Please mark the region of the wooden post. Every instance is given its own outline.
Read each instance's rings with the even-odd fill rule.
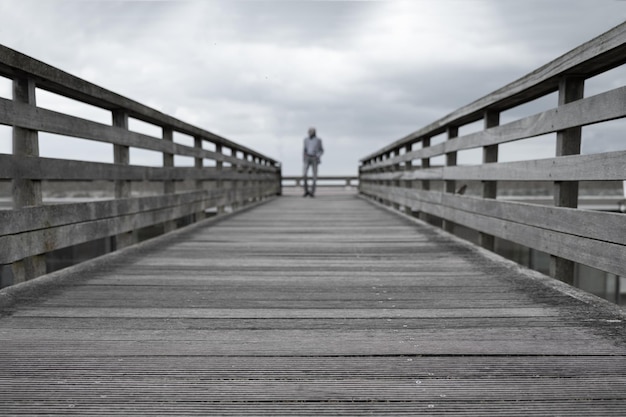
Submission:
[[[251,155],[251,160],[255,165],[252,167],[251,172],[252,200],[254,202],[258,200],[259,192],[259,185],[257,176],[258,174],[258,168],[256,165],[258,162],[258,158],[254,156]]]
[[[136,231],[131,231],[113,236],[113,245],[116,250],[132,245],[136,242]],[[114,164],[129,165],[130,163],[129,147],[125,145],[120,145],[114,144],[113,148],[114,154]],[[125,180],[117,180],[114,182],[115,192],[115,199],[121,199],[130,198],[132,188],[131,181]],[[128,130],[128,114],[123,110],[114,110],[112,113],[112,118],[113,126],[123,129]]]
[[[483,181],[482,186],[482,197],[488,199],[493,199],[497,198],[497,181]],[[498,161],[498,145],[483,146],[483,163],[493,163]],[[486,111],[484,115],[484,128],[488,129],[499,125],[500,121],[500,113],[496,111]],[[479,243],[484,248],[493,251],[495,250],[495,240],[494,236],[480,232],[479,235]]]
[[[405,172],[408,172],[407,173],[412,171],[412,162],[413,161],[409,160],[405,162]],[[412,209],[411,205],[406,205],[405,204],[404,209],[405,214],[412,215]],[[405,188],[410,189],[413,187],[413,181],[407,179],[404,183]],[[412,151],[412,143],[410,143],[405,146],[405,152],[408,153]]]
[[[194,160],[194,166],[197,171],[202,172],[204,165],[204,158],[200,157],[196,157]],[[195,221],[199,221],[205,218],[204,208],[206,210],[206,200],[203,200],[202,209],[195,214]],[[202,138],[197,136],[194,139],[194,148],[201,152],[203,148],[202,145]],[[204,191],[204,183],[202,179],[196,179],[195,184],[195,189],[198,191]]]
[[[387,180],[384,182],[386,190],[390,190],[393,186],[395,181],[391,180]],[[384,160],[388,160],[391,159],[392,155],[392,151],[389,151],[384,154]],[[388,196],[385,196],[384,203],[388,206],[394,206],[392,202],[388,199]],[[395,167],[394,165],[390,165],[385,169],[384,170],[388,172],[393,172]]]
[[[282,165],[280,164],[277,165],[274,161],[271,165],[277,169],[276,175],[277,175],[275,186],[274,188],[277,196],[281,196],[282,194]]]
[[[574,127],[557,132],[556,152],[556,156],[579,155],[581,150],[581,141],[582,127]],[[578,181],[559,181],[554,183],[554,205],[559,207],[578,208]],[[558,102],[559,106],[584,98],[584,78],[576,77],[565,77],[560,81],[559,88],[559,95]],[[555,278],[567,283],[573,286],[574,280],[575,262],[555,256],[551,256],[550,263],[550,275]]]
[[[223,174],[223,160],[216,160],[216,169],[218,177],[221,177]],[[216,182],[216,190],[221,194],[224,190],[224,184],[223,179],[219,178]],[[225,204],[218,204],[217,209],[217,215],[225,213]],[[215,144],[215,152],[223,155],[223,148],[221,144]],[[220,201],[226,201],[226,198],[220,198]]]
[[[400,155],[400,148],[396,148],[391,152],[390,157],[392,158],[396,157]],[[398,189],[400,186],[400,180],[395,180],[393,181],[392,182],[392,189],[389,191],[393,191],[393,189]],[[396,164],[392,165],[392,171],[397,173],[399,174],[401,170],[401,168],[400,164]],[[397,204],[399,203],[391,201],[392,206],[395,210],[399,210],[400,208],[400,204]],[[393,198],[392,194],[390,192],[390,198]]]
[[[446,166],[457,166],[457,153],[455,150],[454,152],[446,153]],[[444,186],[444,192],[454,194],[456,190],[456,181],[452,180],[446,180]],[[447,129],[448,140],[458,137],[458,127],[454,126],[449,126]],[[454,223],[448,220],[443,220],[443,229],[450,233],[454,233]]]
[[[173,153],[163,152],[163,168],[170,168],[174,167],[174,157]],[[164,194],[175,194],[175,184],[174,180],[165,180],[163,183],[163,190]],[[163,131],[162,140],[173,143],[173,130],[167,127],[163,127]],[[172,219],[165,222],[164,225],[164,233],[172,231],[176,229],[176,221]]]
[[[244,205],[248,205],[250,198],[250,182],[247,178],[251,177],[250,176],[251,170],[250,168],[247,164],[244,168],[244,172],[246,173],[246,179],[242,181],[242,186],[244,198],[243,199]],[[244,161],[249,162],[249,154],[245,152],[242,152]]]
[[[421,158],[421,169],[426,169],[430,168],[430,158]],[[422,139],[422,149],[425,149],[431,146],[431,137],[426,137]],[[422,190],[429,191],[430,189],[430,180],[421,180],[421,186]],[[427,222],[429,218],[428,214],[420,211],[419,216],[420,219]]]
[[[41,181],[16,176],[12,180],[12,203],[14,211],[26,207],[43,205]],[[39,157],[38,131],[13,126],[13,133],[12,142],[14,156],[23,157]],[[35,255],[13,263],[12,267],[13,279],[14,284],[26,281],[46,273],[45,255]],[[36,106],[36,86],[34,80],[26,78],[15,78],[13,82],[13,101],[32,106]]]
[[[129,165],[130,161],[129,146],[114,144],[114,164]],[[115,190],[115,199],[129,198],[131,195],[131,181],[123,180],[118,180],[114,182]],[[128,130],[128,114],[122,110],[115,110],[112,112],[113,126]]]
[[[232,201],[231,206],[233,211],[239,208],[240,200],[238,193],[239,185],[239,181],[236,179],[232,179],[230,182],[230,188],[229,192],[232,193],[232,197],[230,200]],[[238,165],[234,164],[231,164],[231,170],[234,175],[238,174],[240,170]],[[231,155],[233,158],[237,158],[238,151],[234,148],[231,148]]]

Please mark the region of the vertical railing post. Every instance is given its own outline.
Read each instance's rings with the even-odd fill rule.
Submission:
[[[241,188],[239,185],[239,180],[236,178],[241,171],[240,166],[235,163],[231,164],[231,168],[233,176],[230,182],[230,191],[232,194],[232,198],[230,199],[232,202],[231,206],[234,210],[238,209],[241,200],[239,194]],[[231,150],[231,156],[236,159],[239,152],[233,147]]]
[[[392,187],[390,190],[390,195],[393,200],[393,194],[392,194],[394,190],[400,190],[400,180],[392,180]],[[397,175],[401,175],[401,166],[399,163],[392,165],[392,171]],[[400,156],[400,148],[396,148],[391,152],[390,157],[393,158]],[[400,205],[396,202],[392,203],[392,207],[397,210],[400,210]]]
[[[124,145],[114,144],[113,149],[114,153],[113,158],[115,164],[122,165],[130,165],[130,153],[129,146]],[[136,231],[130,231],[113,236],[113,240],[115,249],[120,249],[134,244],[136,240]],[[130,180],[115,180],[114,185],[115,199],[123,199],[130,198],[132,188]],[[112,111],[112,122],[113,126],[127,131],[129,127],[129,119],[126,111],[117,109]]]
[[[251,178],[252,178],[251,182],[252,188],[252,201],[254,202],[258,200],[259,196],[259,192],[258,171],[258,166],[256,165],[258,162],[258,158],[254,156],[251,156],[251,162],[254,164],[252,168]]]
[[[444,185],[444,193],[449,193],[454,194],[456,191],[456,180],[445,180]],[[446,153],[446,166],[457,166],[457,151]],[[447,129],[447,139],[450,140],[458,137],[458,127],[454,126],[449,126]],[[454,223],[448,220],[443,220],[443,229],[450,233],[454,233]]]
[[[164,169],[173,168],[174,166],[174,157],[173,153],[165,152],[163,154],[163,165]],[[163,181],[163,194],[175,194],[175,183],[173,179]],[[173,143],[173,130],[168,127],[163,127],[162,139],[168,142]],[[176,223],[174,219],[164,222],[164,232],[166,233],[172,231],[176,229]]]
[[[244,171],[246,174],[246,179],[242,181],[242,186],[244,198],[243,197],[244,205],[246,205],[249,203],[250,197],[250,182],[249,180],[251,172],[251,169],[249,165],[244,166]],[[244,161],[249,162],[249,154],[246,152],[242,152]]]
[[[216,160],[216,169],[218,177],[216,184],[216,189],[218,192],[218,194],[222,196],[219,200],[221,202],[228,200],[223,196],[224,192],[224,182],[222,178],[223,172],[223,160]],[[216,143],[215,146],[215,152],[221,155],[223,154],[223,148],[222,144]],[[225,205],[220,203],[217,207],[217,215],[225,213]]]
[[[204,158],[200,157],[194,157],[194,166],[198,174],[201,176],[204,165]],[[194,148],[199,151],[203,150],[202,144],[204,140],[198,136],[194,136]],[[203,210],[207,208],[204,202],[201,205],[201,210],[195,213],[195,221],[199,221],[205,218]],[[202,179],[198,178],[195,181],[195,189],[198,191],[204,191],[204,183]]]
[[[556,156],[579,155],[581,150],[581,145],[582,127],[574,127],[563,130],[557,132],[556,149]],[[577,181],[558,181],[554,183],[554,205],[560,207],[577,208],[578,202],[579,185]],[[560,81],[559,88],[559,95],[558,102],[559,106],[584,98],[584,78],[576,77],[565,77]],[[574,284],[574,275],[575,265],[572,261],[555,256],[551,256],[550,263],[550,275],[553,277],[569,284]]]
[[[12,181],[12,203],[15,210],[31,206],[38,206],[43,204],[41,181],[25,178],[15,177]],[[38,131],[14,126],[12,139],[13,155],[19,157],[39,157]],[[26,281],[46,273],[45,255],[35,255],[13,263],[12,267],[13,279],[14,284]],[[36,107],[36,86],[34,80],[27,78],[15,78],[13,82],[13,101]]]
[[[393,186],[394,182],[393,180],[386,180],[385,183],[385,188],[390,191]],[[383,160],[387,160],[391,159],[392,155],[392,151],[389,151],[384,154],[384,156]],[[392,202],[385,195],[384,204],[387,206],[393,206]],[[390,165],[384,170],[388,172],[393,172],[395,167],[393,166],[395,165]]]
[[[498,161],[498,156],[499,150],[497,144],[483,147],[483,163],[494,163]],[[488,199],[497,199],[497,181],[483,181],[482,186],[482,197]],[[486,111],[484,114],[484,128],[488,129],[499,125],[500,121],[500,113],[496,111]],[[494,251],[495,247],[495,236],[480,232],[479,237],[479,242],[482,247],[489,250]]]
[[[421,158],[421,169],[426,169],[430,168],[430,158]],[[425,149],[431,146],[431,137],[424,137],[422,140],[422,149]],[[431,187],[430,186],[430,180],[421,180],[421,189],[425,191],[429,191]],[[427,213],[420,211],[419,216],[420,219],[427,222],[430,219]]]
[[[276,195],[281,196],[282,194],[282,164],[278,164],[278,167],[275,162],[271,165],[277,169],[276,173],[277,177],[276,182],[277,180],[277,184],[275,184]]]
[[[412,169],[412,162],[411,160],[407,160],[406,162],[405,160],[405,173],[411,173]],[[405,180],[404,183],[404,187],[407,189],[411,189],[413,186],[413,181],[411,180]],[[404,208],[404,212],[409,215],[412,215],[412,209],[411,205],[405,205]],[[410,153],[412,151],[412,147],[413,143],[410,143],[405,146],[405,151],[406,153]]]

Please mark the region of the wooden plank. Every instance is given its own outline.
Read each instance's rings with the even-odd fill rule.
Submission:
[[[469,196],[447,195],[437,192],[399,188],[387,189],[381,186],[367,185],[366,191],[381,198],[412,207],[417,211],[421,202],[440,205],[486,216],[568,234],[622,245],[626,246],[626,225],[622,214],[564,208],[498,200],[484,199]]]
[[[214,225],[108,260],[105,267],[79,272],[83,279],[72,281],[44,297],[16,306],[10,314],[0,317],[0,393],[3,411],[14,414],[187,415],[418,415],[433,411],[451,415],[621,415],[625,401],[623,325],[613,309],[594,307],[579,293],[568,295],[515,268],[487,258],[424,225],[416,225],[351,195],[319,192],[317,198],[284,197]]]
[[[419,205],[419,210],[453,222],[464,225],[472,229],[480,231],[532,248],[621,276],[626,275],[626,266],[623,262],[625,247],[621,245],[549,230],[514,222],[497,219],[444,206],[436,206],[425,202]]]
[[[272,171],[276,168],[257,164],[249,161],[245,161],[208,150],[161,140],[152,136],[130,131],[123,128],[103,124],[33,106],[28,106],[8,100],[0,98],[0,124],[4,124],[34,130],[80,138],[166,153],[184,156],[202,158],[225,162],[234,163],[247,167],[257,167],[261,170]]]
[[[458,166],[390,172],[362,174],[361,179],[365,181],[386,180],[407,180],[424,179],[482,181],[585,181],[624,180],[626,173],[623,168],[626,161],[626,151],[619,151],[597,154],[568,156],[535,160],[487,164],[472,166]]]
[[[250,193],[253,189],[242,189],[235,193],[227,191],[217,191],[209,194],[209,198],[204,198],[168,207],[160,207],[150,210],[143,210],[124,215],[100,217],[80,222],[74,221],[56,226],[0,236],[0,244],[7,249],[0,253],[0,263],[8,263],[28,256],[50,252],[61,248],[79,244],[106,237],[137,230],[137,229],[154,225],[203,211],[205,207],[209,207],[219,204],[224,204],[245,199],[246,192]]]
[[[60,204],[25,208],[20,210],[0,211],[0,235],[13,234],[73,223],[83,222],[136,213],[181,205],[191,204],[200,201],[217,199],[222,193],[215,190],[208,191],[180,193],[172,195],[164,195],[100,201]]]
[[[269,162],[276,166],[276,161],[261,154],[208,131],[196,127],[191,125],[115,93],[93,84],[4,46],[0,44],[0,73],[11,78],[26,73],[36,80],[37,86],[66,97],[109,110],[127,109],[129,116],[160,126],[167,126],[179,132],[192,136],[197,136],[214,143],[247,152]]]
[[[120,216],[78,223],[74,223],[16,234],[0,236],[0,245],[4,248],[0,256],[0,264],[13,262],[29,256],[47,253],[58,249],[83,243],[98,239],[136,230],[140,228],[163,223],[170,220],[180,218],[202,210],[204,206],[201,201],[195,203]]]
[[[193,167],[154,167],[101,163],[48,158],[22,157],[0,154],[0,179],[11,179],[17,177],[44,180],[112,180],[117,181],[121,180],[138,181],[163,181],[196,179],[209,180],[238,180],[243,181],[255,178],[255,174],[248,171],[238,171],[226,169],[221,171],[208,167],[198,170]],[[275,173],[268,172],[256,173],[256,177],[265,180],[275,180]]]
[[[19,210],[10,210],[0,211],[0,235],[12,234],[78,222],[101,219],[169,207],[194,203],[200,201],[221,201],[227,204],[232,200],[247,194],[251,191],[245,188],[227,188],[221,191],[215,190],[194,191],[167,195],[163,195],[122,199],[75,203],[64,203],[45,206],[29,207]],[[271,195],[271,191],[267,191],[266,195]]]
[[[363,167],[365,172],[399,163],[426,157],[440,156],[448,152],[466,150],[486,146],[491,146],[556,132],[561,130],[603,122],[626,117],[626,86],[608,92],[562,105],[557,108],[534,115],[502,125],[452,139],[437,145],[407,153],[401,156]]]
[[[473,202],[469,204],[469,199],[465,198],[465,207],[469,206],[476,211],[485,210],[488,215],[479,214],[459,209],[459,197],[450,196],[449,199],[455,199],[452,206],[416,200],[406,190],[398,190],[394,193],[382,192],[372,187],[365,191],[371,195],[401,204],[410,205],[415,211],[419,211],[463,225],[475,230],[490,234],[529,247],[622,276],[626,271],[623,262],[624,240],[619,231],[624,227],[620,215],[608,215],[599,217],[603,220],[600,230],[606,230],[615,225],[618,233],[609,232],[610,237],[620,243],[607,242],[601,233],[590,231],[590,227],[580,225],[576,226],[562,222],[567,219],[581,220],[583,225],[588,224],[585,215],[591,213],[575,214],[576,210],[557,209],[538,206],[534,207],[525,207],[519,203],[498,203],[494,206],[492,201]],[[528,224],[517,223],[521,220],[514,215],[521,211],[526,211],[521,217],[528,220]],[[498,207],[498,211],[505,220],[491,217],[494,207]],[[583,235],[578,237],[575,233],[589,233],[601,239],[597,240]],[[546,215],[545,220],[534,216]],[[557,213],[563,213],[563,217],[559,219]],[[507,213],[506,208],[513,210]],[[548,221],[553,220],[556,226]]]
[[[625,166],[626,162],[626,151],[619,151],[598,154],[567,156],[527,161],[487,164],[476,166],[467,166],[447,167],[443,169],[443,179],[475,180],[550,181],[583,181],[624,180],[626,176]]]
[[[372,173],[366,173],[362,174],[360,180],[364,183],[367,181],[382,181],[401,180],[405,181],[420,180],[444,180],[444,167],[436,167],[438,168],[417,169],[409,171],[376,172]]]
[[[528,205],[517,203],[503,203],[476,199],[472,202],[469,198],[446,196],[446,203],[451,206],[413,199],[410,192],[398,190],[394,193],[377,192],[373,187],[366,191],[371,195],[401,204],[409,205],[416,211],[420,211],[464,225],[470,228],[521,244],[536,249],[622,276],[626,270],[623,263],[624,244],[622,215],[614,215]],[[598,220],[599,224],[589,223],[589,220]],[[524,218],[527,224],[519,223]],[[464,211],[463,208],[476,211]],[[567,220],[578,223],[567,223]],[[610,230],[614,226],[616,230]]]

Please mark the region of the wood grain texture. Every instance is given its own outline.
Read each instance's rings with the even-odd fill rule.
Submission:
[[[499,126],[488,128],[482,131],[461,136],[431,147],[427,147],[379,162],[364,166],[363,171],[365,172],[416,159],[438,156],[450,152],[465,150],[486,146],[496,145],[556,132],[561,130],[603,122],[626,117],[626,86],[611,91],[563,105],[553,109]]]
[[[365,181],[374,181],[381,180],[386,181],[428,179],[450,180],[507,181],[599,181],[622,180],[626,179],[626,151],[618,151],[598,154],[565,156],[533,160],[460,166],[449,166],[437,168],[417,169],[410,171],[394,171],[378,173],[372,172],[362,174],[361,179]]]
[[[152,136],[130,131],[120,127],[107,125],[33,106],[23,104],[0,98],[0,124],[15,126],[22,128],[45,132],[125,146],[190,157],[196,157],[236,164],[247,167],[257,167],[262,170],[272,170],[276,168],[224,155],[220,153],[163,140]]]
[[[599,213],[563,208],[537,206],[526,204],[457,196],[423,191],[416,192],[412,190],[399,188],[392,189],[379,186],[366,185],[361,189],[370,196],[410,207],[415,211],[425,212],[434,216],[538,250],[555,255],[621,276],[626,275],[624,256],[626,249],[624,238],[624,220],[622,214]]]
[[[203,140],[242,151],[260,158],[275,166],[276,161],[257,152],[213,133],[189,124],[113,92],[79,78],[75,76],[4,46],[0,44],[0,73],[10,78],[27,75],[35,81],[37,86],[57,94],[105,109],[116,111],[120,109],[125,109],[129,116],[159,126],[168,127],[178,132],[193,136],[201,137]]]
[[[257,178],[264,180],[277,180],[277,173],[275,168],[265,169],[258,173],[253,173],[249,170],[224,169],[219,171],[212,167],[206,167],[200,170],[193,167],[156,167],[115,164],[47,158],[25,157],[0,154],[0,179],[23,178],[45,180],[109,180],[116,181],[120,180],[139,181],[165,181],[194,179],[199,180],[250,180]]]
[[[557,290],[505,263],[497,262],[427,226],[410,223],[353,195],[320,193],[314,200],[285,196],[209,227],[187,233],[117,260],[39,299],[18,306],[0,320],[0,414],[51,415],[305,415],[420,415],[431,412],[456,416],[549,415],[622,415],[626,399],[626,337],[621,315],[606,306],[601,308]]]

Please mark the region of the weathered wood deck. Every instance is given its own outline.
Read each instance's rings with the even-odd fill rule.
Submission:
[[[505,415],[623,416],[626,409],[626,340],[623,316],[602,301],[531,274],[459,242],[430,227],[415,224],[352,195],[332,194],[310,199],[287,195],[211,226],[184,233],[115,257],[107,266],[37,300],[17,305],[0,320],[0,415],[79,415],[83,416],[188,415],[408,415],[443,414],[475,416]]]

